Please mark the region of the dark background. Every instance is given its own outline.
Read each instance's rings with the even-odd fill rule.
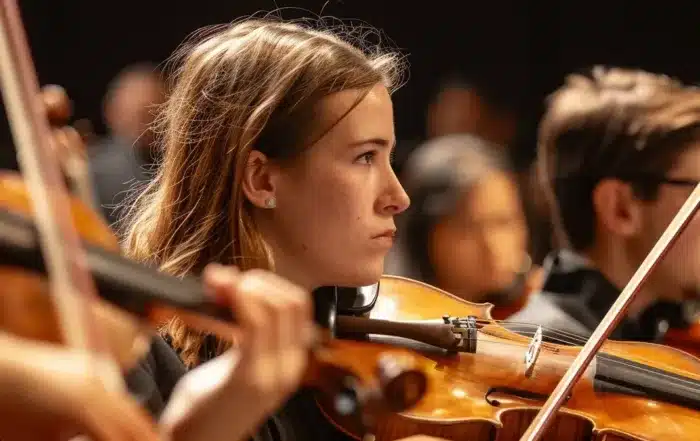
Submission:
[[[104,130],[101,118],[101,100],[108,82],[125,65],[139,61],[163,62],[186,36],[201,26],[227,22],[258,11],[285,8],[280,14],[286,18],[317,14],[360,20],[381,29],[408,58],[410,65],[410,81],[396,96],[397,135],[400,140],[420,138],[423,134],[425,107],[438,79],[447,72],[458,71],[486,91],[493,101],[518,112],[521,127],[518,148],[519,156],[525,160],[532,157],[536,124],[545,96],[561,83],[566,73],[595,64],[612,64],[663,72],[689,82],[697,82],[700,77],[700,7],[697,1],[669,1],[663,2],[540,0],[434,1],[356,0],[233,1],[217,0],[174,1],[27,0],[21,4],[41,84],[56,83],[65,86],[74,102],[76,118],[89,118],[99,134]],[[12,148],[6,147],[0,157],[0,166],[11,166]],[[9,132],[4,122],[0,127],[0,145],[9,145]]]

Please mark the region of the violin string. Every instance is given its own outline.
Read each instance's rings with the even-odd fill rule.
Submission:
[[[639,364],[644,363],[653,364],[650,360],[640,357],[636,361],[626,360],[623,358],[605,359],[606,362],[627,368],[640,373],[646,373],[653,377],[665,379],[672,385],[694,393],[700,393],[699,381],[692,378],[688,378],[676,373],[653,370]],[[548,331],[547,338],[551,340],[561,341],[565,344],[585,343],[586,339],[578,335],[571,333],[545,327],[541,328]],[[553,353],[558,359],[556,364],[560,364],[567,369],[576,357],[569,354],[556,354],[554,350],[544,341],[542,345],[542,350]],[[494,345],[518,346],[524,353],[529,345],[521,342],[488,340],[480,344],[486,343]],[[483,326],[500,322],[501,321],[477,319],[477,324],[483,325],[477,330],[487,335],[491,335]],[[564,371],[551,366],[547,367],[539,366],[538,372],[551,372],[564,376]],[[536,331],[520,330],[517,334],[527,337],[532,337]],[[533,328],[539,328],[539,326],[528,323],[507,322],[503,320],[502,324],[518,324],[527,326]],[[475,339],[479,342],[478,334]],[[557,338],[557,333],[562,336]],[[605,350],[600,353],[606,354]]]
[[[695,393],[700,393],[697,381],[691,378],[679,378],[675,375],[671,373],[661,372],[649,369],[636,363],[631,362],[627,360],[609,359],[605,359],[607,363],[625,367],[640,373],[647,373],[654,377],[664,379],[674,386]],[[552,354],[558,357],[555,362],[562,367],[560,368],[549,366],[540,366],[537,370],[541,373],[553,373],[563,376],[566,368],[568,368],[575,358],[575,356],[568,354]],[[488,344],[495,345],[513,345],[518,343],[508,342],[503,342],[487,341]]]
[[[647,373],[657,377],[665,377],[670,381],[680,386],[680,382],[688,383],[692,385],[694,390],[700,390],[697,385],[697,381],[691,378],[680,379],[672,373],[663,373],[640,366],[639,363],[653,364],[653,360],[643,357],[639,357],[636,363],[628,360],[607,359],[608,362],[641,372]],[[564,344],[577,345],[582,345],[586,343],[587,339],[579,335],[570,332],[558,330],[554,328],[542,327],[543,331],[547,332],[547,338]],[[523,322],[514,322],[499,320],[477,320],[477,323],[488,324],[500,324],[508,329],[507,325],[527,326],[533,328],[537,328],[540,326],[531,323]],[[518,330],[518,334],[529,337],[533,337],[536,331],[532,330]],[[664,363],[660,366],[670,366],[670,363]],[[543,344],[543,348],[546,348],[546,344]]]
[[[692,378],[685,377],[681,374],[669,372],[659,372],[658,369],[664,369],[661,366],[671,366],[667,363],[661,364],[655,371],[639,364],[641,363],[654,364],[652,360],[641,357],[634,361],[626,360],[624,358],[606,359],[606,362],[627,368],[640,373],[646,373],[653,377],[665,379],[675,386],[694,392],[700,393],[699,381]],[[541,327],[546,333],[547,339],[569,345],[583,345],[587,341],[585,337],[569,332],[546,327]],[[514,322],[499,320],[476,319],[476,323],[482,326],[479,331],[488,335],[483,326],[494,324],[499,324],[507,329],[509,324],[528,327],[536,329],[541,326],[525,322]],[[517,346],[523,349],[523,353],[527,349],[527,345],[521,342],[496,341],[488,341],[489,344],[497,344]],[[566,368],[576,357],[566,354],[561,354],[560,356],[569,361],[559,360]],[[533,337],[536,330],[523,330],[513,331],[525,337]],[[540,366],[539,371],[552,371],[563,376],[563,372],[553,367],[546,369]],[[541,350],[553,352],[553,349],[549,348],[547,342],[543,342]],[[605,350],[600,353],[606,354]],[[477,335],[476,340],[480,341]]]
[[[685,379],[680,379],[671,373],[661,373],[639,365],[639,363],[653,364],[655,361],[644,357],[640,357],[634,362],[627,360],[607,359],[608,362],[641,372],[649,373],[654,376],[667,378],[672,382],[680,386],[679,381],[691,383],[694,390],[700,390],[697,385],[697,381],[691,378]],[[582,345],[588,340],[575,334],[563,331],[559,331],[553,328],[543,327],[543,330],[546,330],[548,339],[565,344]],[[533,337],[536,331],[519,330],[517,333],[530,337]],[[513,324],[530,326],[534,327],[535,325],[522,322],[501,322],[505,324],[509,323]],[[659,368],[669,367],[671,363],[662,363]],[[557,337],[557,333],[566,337],[568,338]]]
[[[562,338],[557,337],[555,331],[554,335],[550,334],[547,334],[547,338],[550,340],[554,340],[554,344],[559,343],[566,345],[573,345],[568,339]],[[526,337],[533,337],[536,331],[524,330],[519,330],[516,334]],[[543,348],[546,348],[550,346],[550,342],[543,342],[542,345]],[[485,329],[481,328],[480,331],[489,334]],[[523,343],[514,343],[510,342],[507,344],[515,344],[520,345]]]
[[[586,343],[587,339],[577,334],[570,332],[547,327],[543,326],[542,328],[543,332],[547,332],[548,337],[556,335],[556,336],[560,336],[562,342],[566,342],[568,344],[579,344],[581,345]],[[509,330],[509,325],[524,326],[531,327],[536,329],[540,325],[524,322],[515,322],[500,320],[477,320],[477,323],[484,324],[499,324]]]
[[[645,372],[659,373],[643,367],[638,364],[640,362],[651,364],[654,361],[647,358],[641,357],[636,362],[625,360],[607,359],[607,361]],[[521,335],[527,336],[529,337],[534,336],[534,331],[524,331],[518,333]],[[551,340],[560,341],[566,341],[564,340],[555,338],[555,337],[548,335]],[[667,374],[662,374],[668,376],[673,374],[669,373]],[[545,345],[543,345],[543,349],[547,349]],[[692,378],[686,381],[694,381]],[[604,354],[607,353],[604,351],[600,351]],[[672,376],[669,378],[677,378]],[[669,364],[665,364],[668,366]]]
[[[547,337],[552,340],[566,344],[585,344],[586,340],[585,338],[570,333],[560,332],[552,328],[542,327],[548,331]],[[627,363],[617,360],[610,360],[619,364],[623,364],[630,368],[647,370],[629,361],[625,362]],[[533,337],[536,331],[519,330],[518,333],[525,336]],[[655,361],[643,357],[639,357],[638,361],[644,363],[651,364]],[[560,338],[556,337],[556,334],[568,334],[572,340],[570,341],[565,338]],[[512,322],[514,324],[536,326],[531,324]],[[660,365],[670,366],[670,363],[664,363]],[[504,322],[507,323],[512,323],[510,322]]]
[[[639,365],[640,362],[652,364],[652,361],[645,358],[639,358],[637,362],[623,359],[606,359],[606,362],[620,366],[642,373],[647,373],[652,376],[658,378],[664,378],[673,385],[689,391],[700,393],[700,388],[697,380],[690,378],[678,378],[678,374],[667,372],[660,372]],[[560,359],[556,361],[568,367],[576,357],[568,354],[561,354],[560,356],[563,360]],[[485,341],[489,344],[499,344],[523,346],[524,351],[526,349],[522,343],[510,342],[505,342]],[[559,372],[559,370],[553,367],[549,367],[543,371],[548,372]],[[543,345],[543,350],[548,351],[547,347]],[[606,354],[605,350],[600,353]],[[540,367],[540,371],[544,370]],[[533,330],[532,335],[535,335]]]

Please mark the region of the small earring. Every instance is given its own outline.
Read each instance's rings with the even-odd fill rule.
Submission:
[[[276,199],[273,197],[271,197],[265,200],[265,207],[269,209],[272,209],[276,207]]]

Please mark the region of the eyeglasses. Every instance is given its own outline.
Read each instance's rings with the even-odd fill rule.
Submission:
[[[676,178],[664,176],[660,176],[651,174],[645,174],[636,174],[616,176],[615,177],[623,180],[644,183],[663,184],[694,187],[700,184],[700,179],[692,179]]]
[[[607,177],[610,178],[630,182],[653,184],[664,184],[689,187],[695,187],[700,183],[700,179],[692,179],[676,178],[651,174],[640,173],[638,174],[614,174],[603,176],[591,177],[593,176],[577,176],[559,177],[554,180],[559,183],[574,182],[586,182],[593,184]]]
[[[671,184],[669,185],[687,186],[696,187],[699,183],[700,185],[700,179],[693,180],[691,179],[680,179],[668,178],[664,178],[664,179],[660,181],[660,183]]]

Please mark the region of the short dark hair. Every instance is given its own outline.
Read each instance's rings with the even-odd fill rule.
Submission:
[[[653,200],[657,194],[660,180],[692,144],[700,139],[700,89],[688,86],[666,76],[642,71],[596,66],[587,74],[570,75],[563,86],[551,96],[539,130],[538,161],[540,180],[549,199],[555,231],[560,244],[569,246],[575,250],[581,250],[593,245],[595,238],[595,214],[592,199],[593,191],[602,178],[617,178],[632,184],[637,196],[644,200]],[[657,179],[641,179],[645,177],[652,177]]]

